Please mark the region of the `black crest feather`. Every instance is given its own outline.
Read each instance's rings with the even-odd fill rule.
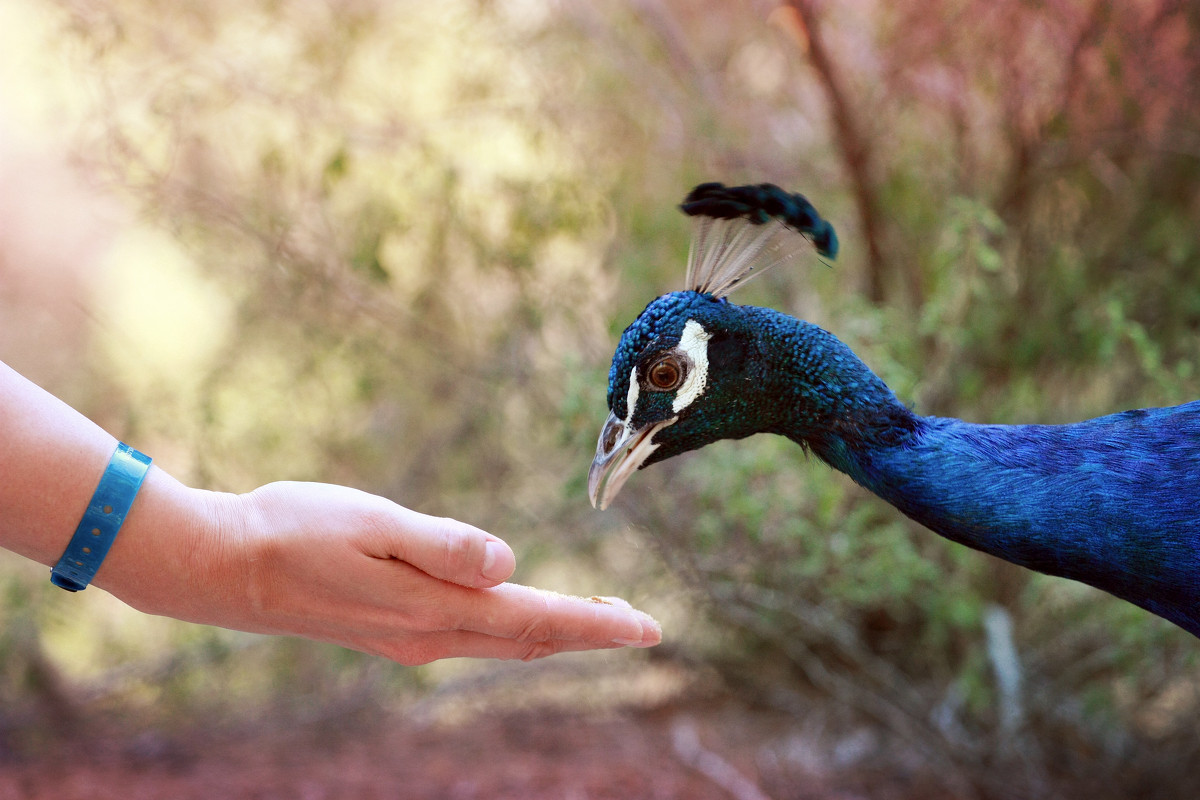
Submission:
[[[679,208],[696,221],[688,268],[687,288],[721,297],[759,273],[794,256],[810,241],[820,255],[835,259],[838,249],[838,241],[833,226],[819,215],[815,208],[803,195],[790,193],[771,183],[731,187],[715,182],[699,184],[688,195]]]
[[[788,192],[771,183],[731,187],[715,182],[699,184],[690,192],[681,205],[683,212],[690,216],[705,216],[720,219],[744,219],[754,225],[763,225],[775,219],[811,239],[819,254],[831,258],[837,258],[838,240],[833,226],[819,215],[814,206],[801,194]]]

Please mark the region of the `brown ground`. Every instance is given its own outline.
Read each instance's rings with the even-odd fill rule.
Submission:
[[[1133,797],[1169,800],[1199,797],[1192,741],[1155,740],[1136,748],[1129,742],[1119,763],[1087,741],[1041,736],[1046,763],[993,759],[973,779],[945,759],[937,744],[890,732],[841,704],[804,692],[793,682],[767,679],[768,663],[753,668],[769,691],[733,691],[717,673],[691,662],[603,654],[564,655],[531,664],[470,663],[436,673],[411,673],[381,660],[363,660],[349,670],[307,672],[301,658],[289,664],[289,678],[250,702],[231,692],[238,682],[217,665],[199,669],[212,681],[206,704],[166,690],[167,669],[138,673],[136,680],[55,687],[25,681],[26,690],[0,704],[0,799],[124,800],[389,798],[580,800],[682,798],[708,800],[947,800],[953,797],[1080,797],[1093,799]]]
[[[863,779],[823,768],[800,740],[788,737],[778,718],[726,707],[719,709],[664,709],[621,713],[603,718],[554,711],[493,713],[469,723],[430,725],[392,717],[355,729],[322,730],[318,727],[229,731],[205,740],[197,732],[118,735],[46,749],[36,757],[11,758],[0,766],[0,798],[95,799],[104,800],[252,798],[256,800],[346,798],[423,798],[512,800],[605,800],[687,798],[694,800],[778,800],[797,797],[818,800],[930,796],[906,779],[897,779],[883,792],[868,790]]]
[[[858,723],[827,702],[792,697],[790,712],[755,708],[731,696],[719,680],[671,662],[601,656],[562,656],[533,664],[481,664],[441,676],[431,688],[399,696],[385,661],[373,662],[360,681],[333,688],[318,680],[305,697],[281,696],[258,707],[229,707],[185,720],[155,703],[135,715],[128,694],[100,695],[63,691],[56,702],[21,709],[0,707],[0,799],[125,800],[297,799],[606,800],[685,798],[695,800],[945,800],[927,766],[908,746]]]

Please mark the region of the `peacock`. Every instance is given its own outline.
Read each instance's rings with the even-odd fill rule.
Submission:
[[[680,206],[694,224],[685,289],[655,298],[621,335],[608,375],[607,414],[587,480],[592,506],[605,509],[634,471],[716,441],[766,432],[786,436],[924,526],[954,541],[1042,573],[1083,582],[1133,603],[1200,636],[1200,400],[1173,407],[1132,410],[1067,425],[986,425],[916,414],[840,340],[822,328],[771,309],[732,304],[726,294],[750,278],[811,248],[834,259],[839,245],[834,230],[805,197],[769,184],[731,187],[709,182],[695,188]]]

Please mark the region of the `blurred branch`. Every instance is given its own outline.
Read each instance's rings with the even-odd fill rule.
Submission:
[[[886,298],[885,275],[888,267],[884,252],[884,227],[875,176],[874,152],[851,103],[850,94],[842,79],[841,73],[826,43],[814,0],[788,0],[787,7],[793,11],[794,32],[798,40],[807,45],[807,55],[822,84],[829,103],[834,129],[834,138],[850,177],[867,252],[867,296],[873,303],[882,304]],[[911,301],[920,305],[920,292],[914,275],[910,274]]]
[[[813,685],[845,705],[857,709],[895,733],[922,753],[929,762],[936,765],[946,787],[962,798],[983,796],[972,776],[978,774],[981,753],[970,740],[951,740],[928,721],[926,711],[931,704],[920,697],[911,681],[895,672],[890,665],[847,638],[845,628],[826,641],[838,645],[849,664],[863,673],[858,674],[842,665],[830,663],[806,641],[806,635],[826,633],[820,620],[830,621],[833,617],[825,610],[791,596],[785,604],[772,602],[768,608],[723,597],[721,592],[715,592],[713,607],[716,614],[772,642],[781,649]],[[797,621],[796,627],[772,623],[763,610],[790,615]]]
[[[727,792],[736,800],[772,800],[756,784],[718,754],[704,747],[694,723],[687,719],[679,719],[672,726],[672,746],[677,757],[688,766],[704,775]]]
[[[720,88],[706,68],[694,58],[688,46],[686,35],[666,4],[649,0],[636,0],[632,4],[634,11],[647,27],[654,31],[665,49],[672,70],[682,85],[698,84],[708,106],[715,109],[724,109],[726,104]]]
[[[43,647],[41,631],[28,617],[21,616],[8,621],[9,629],[5,636],[7,647],[0,647],[6,659],[17,664],[21,674],[19,682],[20,688],[29,693],[35,701],[38,720],[58,732],[64,733],[78,729],[81,721],[79,701],[55,664],[48,656]]]
[[[986,781],[986,773],[980,770],[986,747],[969,738],[952,738],[932,721],[929,709],[935,705],[922,691],[925,687],[910,679],[891,663],[870,651],[850,622],[824,606],[808,600],[798,586],[785,593],[750,582],[727,579],[722,566],[710,569],[693,547],[670,540],[670,524],[651,525],[665,534],[652,539],[677,572],[683,573],[683,582],[704,595],[710,612],[722,622],[771,643],[816,689],[847,707],[855,709],[891,731],[916,750],[936,769],[948,790],[963,798],[983,797],[987,794],[974,776]],[[725,675],[753,686],[756,680],[735,657],[733,670]]]
[[[1006,80],[1003,100],[1006,110],[1006,130],[1014,157],[1005,188],[1001,190],[998,207],[1010,222],[1023,222],[1029,214],[1028,208],[1037,179],[1037,171],[1044,149],[1055,141],[1045,131],[1076,98],[1084,85],[1085,78],[1083,57],[1088,48],[1096,44],[1106,31],[1110,12],[1110,0],[1096,0],[1066,51],[1063,79],[1058,92],[1060,100],[1053,105],[1054,111],[1031,127],[1021,124],[1027,121],[1028,89],[1023,78],[1024,70],[999,70]],[[999,38],[1016,49],[1025,39],[1015,33],[1026,25],[1026,20],[1017,17],[1018,9],[1014,9],[1006,20],[1011,29]],[[1017,60],[1015,51],[1008,53],[1008,61],[1014,64]],[[1030,264],[1031,269],[1039,268]]]
[[[999,716],[1001,733],[1010,736],[1015,735],[1025,719],[1022,700],[1022,669],[1013,636],[1011,615],[1002,606],[994,604],[985,609],[984,626],[987,642],[987,650],[999,689]]]

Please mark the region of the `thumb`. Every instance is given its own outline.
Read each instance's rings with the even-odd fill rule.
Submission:
[[[511,576],[515,568],[515,555],[504,541],[471,525],[450,518],[429,516],[400,507],[400,535],[393,538],[388,556],[398,558],[437,578],[471,587],[489,587],[502,583]]]

